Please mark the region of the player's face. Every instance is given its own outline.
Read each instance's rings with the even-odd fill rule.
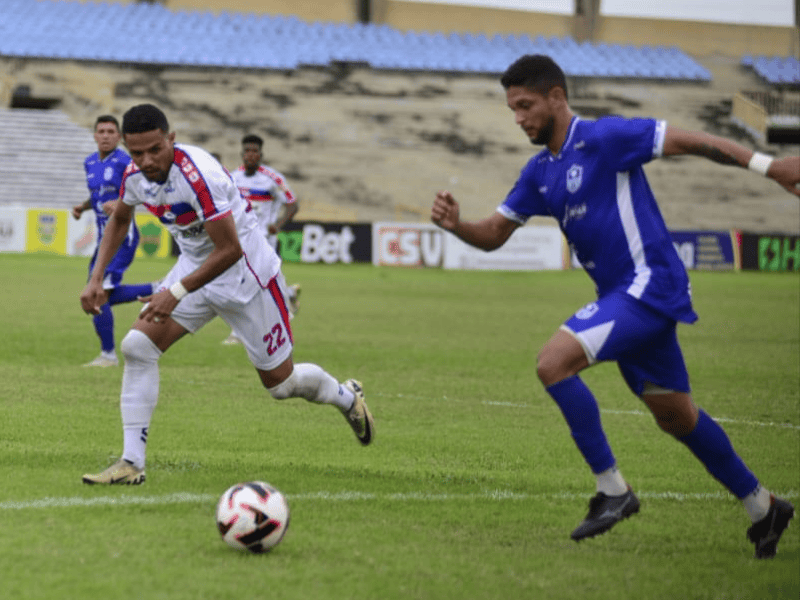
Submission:
[[[124,136],[124,141],[132,160],[149,181],[160,183],[166,181],[169,170],[174,160],[174,132],[168,133],[158,129],[140,133],[129,133]]]
[[[552,138],[555,126],[555,118],[550,94],[546,96],[522,86],[510,86],[506,91],[508,107],[514,112],[515,122],[519,125],[534,144],[541,145],[548,145]]]
[[[96,125],[94,133],[94,137],[99,153],[103,156],[110,154],[118,146],[120,139],[120,133],[116,126],[113,122],[101,122]]]
[[[250,171],[253,171],[259,167],[261,162],[261,151],[256,143],[248,143],[243,145],[242,150],[242,158],[245,168]]]

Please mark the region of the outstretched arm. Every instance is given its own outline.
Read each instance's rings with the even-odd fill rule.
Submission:
[[[464,222],[460,221],[459,206],[449,191],[439,191],[436,196],[431,212],[431,220],[440,227],[452,233],[469,245],[488,251],[495,250],[504,244],[519,224],[506,218],[499,213],[495,213],[484,219],[473,222]]]
[[[663,151],[663,156],[688,155],[703,156],[717,163],[748,168],[774,180],[792,194],[800,196],[800,157],[795,156],[775,159],[752,150],[731,140],[703,132],[689,131],[668,127],[665,135]]]

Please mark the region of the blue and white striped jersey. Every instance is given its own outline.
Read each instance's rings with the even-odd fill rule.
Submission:
[[[606,117],[593,122],[574,117],[560,153],[555,156],[546,148],[530,160],[498,211],[507,218],[523,224],[534,214],[556,217],[569,243],[586,271],[595,283],[599,297],[615,292],[626,292],[659,312],[676,320],[691,323],[698,319],[692,308],[688,275],[675,249],[642,167],[644,163],[661,156],[666,126],[664,120]]]

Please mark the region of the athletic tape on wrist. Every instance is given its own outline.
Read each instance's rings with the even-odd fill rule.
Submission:
[[[771,156],[756,151],[752,156],[748,164],[748,169],[756,172],[766,177],[769,168],[773,160]]]
[[[176,299],[176,300],[180,300],[188,294],[188,291],[181,282],[182,281],[178,281],[171,285],[169,289],[172,294]]]

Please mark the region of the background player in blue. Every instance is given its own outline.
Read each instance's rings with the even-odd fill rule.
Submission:
[[[72,214],[75,219],[79,219],[84,211],[91,209],[95,211],[98,236],[98,242],[89,266],[89,274],[91,274],[106,225],[118,199],[123,174],[131,159],[124,151],[118,148],[121,136],[117,119],[110,115],[102,115],[96,119],[94,135],[98,150],[87,157],[84,163],[90,196],[84,203],[73,207]],[[153,293],[153,284],[121,285],[124,273],[132,262],[139,240],[139,231],[133,221],[126,238],[106,270],[104,278],[104,289],[109,291],[108,302],[103,305],[99,314],[93,316],[93,323],[101,344],[100,356],[83,366],[102,367],[118,366],[118,361],[115,350],[114,325],[111,305],[132,301],[141,296],[147,296]]]
[[[692,308],[688,276],[678,256],[642,169],[642,164],[664,155],[698,155],[722,164],[748,168],[775,180],[790,192],[800,196],[800,157],[777,160],[711,134],[678,130],[656,120],[608,117],[593,121],[582,120],[569,108],[565,75],[549,56],[524,56],[511,65],[500,79],[516,121],[533,143],[547,146],[527,163],[511,192],[493,215],[476,222],[461,222],[458,204],[447,190],[438,193],[431,211],[432,221],[473,246],[489,251],[502,246],[517,227],[535,214],[556,217],[564,234],[597,288],[598,299],[567,320],[539,352],[537,375],[563,413],[574,440],[597,479],[597,494],[591,499],[588,514],[570,536],[576,541],[602,533],[639,510],[639,500],[621,475],[601,425],[597,401],[578,374],[598,361],[616,361],[628,386],[648,406],[660,427],[687,446],[711,473],[742,502],[753,524],[747,531],[757,558],[774,557],[779,538],[795,512],[791,504],[766,490],[734,450],[724,430],[692,401],[688,376],[676,335],[677,322],[691,323],[698,319]]]

